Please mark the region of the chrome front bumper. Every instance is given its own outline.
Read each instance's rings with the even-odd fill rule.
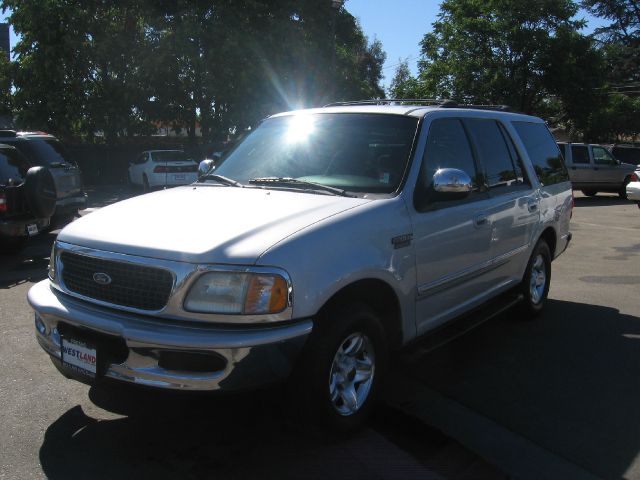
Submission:
[[[63,325],[89,332],[123,340],[128,351],[124,362],[106,364],[100,377],[104,377],[153,387],[189,390],[237,390],[256,387],[284,379],[290,374],[293,364],[312,329],[312,321],[307,319],[281,326],[237,327],[230,328],[191,322],[172,321],[117,311],[78,300],[51,288],[48,279],[33,285],[28,294],[28,301],[35,311],[36,337],[41,346],[51,357],[56,366],[69,376],[86,381],[61,365],[61,340],[59,326]],[[158,352],[177,352],[197,354],[215,354],[224,359],[224,366],[217,371],[195,372],[180,370],[169,370],[159,365]]]

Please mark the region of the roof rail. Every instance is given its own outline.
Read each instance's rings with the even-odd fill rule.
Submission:
[[[15,137],[17,136],[17,132],[15,130],[9,129],[0,129],[0,136],[9,137]]]
[[[342,102],[336,102],[325,105],[323,107],[347,106],[386,105],[406,105],[433,106],[441,108],[460,108],[484,110],[494,110],[508,112],[514,111],[509,105],[488,105],[460,104],[453,100],[449,99],[373,99],[371,100],[350,101]]]
[[[334,102],[323,106],[325,107],[362,105],[413,105],[436,106],[442,106],[448,103],[456,103],[447,99],[371,99],[369,100]]]

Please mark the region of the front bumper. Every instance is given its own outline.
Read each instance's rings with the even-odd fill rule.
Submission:
[[[188,390],[238,390],[257,387],[285,379],[288,375],[312,328],[312,320],[304,320],[280,326],[224,327],[191,322],[172,321],[117,311],[83,302],[51,288],[48,279],[33,285],[28,294],[28,301],[35,311],[36,331],[37,340],[59,369],[68,376],[77,378],[77,372],[65,368],[61,362],[61,329],[70,328],[122,342],[127,346],[122,361],[108,362],[99,371],[98,379],[107,378],[153,387]],[[167,369],[159,364],[163,352],[210,355],[222,357],[221,368],[214,371],[192,371]]]

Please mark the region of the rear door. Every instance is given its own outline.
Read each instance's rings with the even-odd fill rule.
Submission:
[[[576,185],[579,188],[587,187],[591,184],[597,181],[595,177],[588,146],[583,144],[568,144],[565,149],[570,150],[570,156],[571,162],[568,163],[569,173],[572,183]]]
[[[523,163],[505,126],[497,120],[476,118],[463,120],[475,148],[492,202],[491,208],[487,210],[487,216],[491,229],[490,247],[492,267],[496,270],[493,275],[495,285],[519,281],[522,273],[520,269],[528,254],[528,248],[540,218],[539,205],[539,196],[525,172]]]

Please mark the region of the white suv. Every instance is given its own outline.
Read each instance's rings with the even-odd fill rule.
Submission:
[[[522,298],[518,315],[534,315],[542,309],[549,287],[552,260],[563,252],[570,241],[569,224],[573,203],[571,185],[558,148],[542,119],[524,115],[448,105],[381,105],[374,102],[282,113],[265,120],[212,170],[195,184],[126,200],[81,218],[61,231],[52,253],[48,279],[29,290],[38,341],[64,375],[89,382],[111,379],[159,388],[195,390],[241,390],[288,378],[297,402],[289,406],[311,414],[324,425],[346,430],[359,426],[368,414],[385,378],[388,353],[505,293]]]

